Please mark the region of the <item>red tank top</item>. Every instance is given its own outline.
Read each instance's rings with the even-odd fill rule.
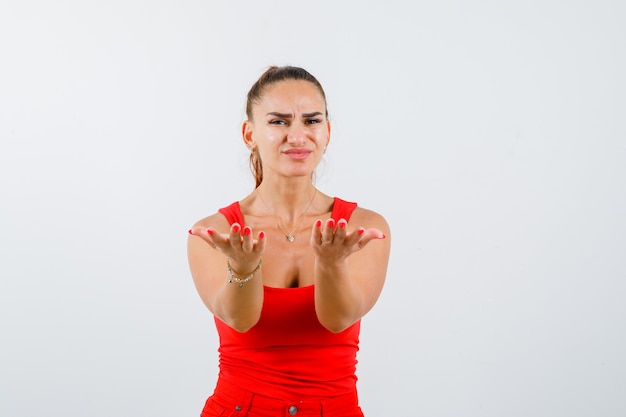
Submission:
[[[333,396],[354,391],[357,379],[355,375],[360,327],[360,320],[342,332],[335,334],[324,328],[318,321],[314,306],[314,285],[297,288],[282,288],[264,287],[264,302],[259,322],[246,333],[237,332],[216,317],[215,322],[220,340],[219,354],[220,366],[219,378],[251,391],[275,398],[317,398]],[[357,204],[335,198],[331,216],[336,221],[342,218],[348,220]],[[244,222],[238,202],[219,210],[231,224],[237,221],[243,228]]]

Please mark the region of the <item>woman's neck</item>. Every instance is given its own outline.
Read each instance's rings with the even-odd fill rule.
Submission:
[[[260,200],[260,204],[271,214],[280,218],[287,223],[291,223],[296,219],[304,215],[309,209],[314,201],[317,191],[313,184],[310,181],[298,183],[274,183],[263,181],[255,191]]]

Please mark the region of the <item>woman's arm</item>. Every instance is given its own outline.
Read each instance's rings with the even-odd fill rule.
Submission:
[[[200,221],[191,229],[188,241],[188,262],[195,286],[203,302],[214,315],[239,332],[245,332],[255,325],[260,317],[263,300],[263,292],[261,258],[265,245],[264,232],[259,233],[258,239],[254,239],[250,227],[245,227],[242,231],[238,223],[228,224],[221,214],[217,214]],[[241,285],[241,281],[251,274],[252,278]],[[227,259],[232,269],[229,273]],[[218,233],[219,229],[229,233]]]
[[[316,257],[314,274],[315,284],[315,307],[319,322],[331,332],[341,332],[364,316],[375,304],[382,290],[386,275],[390,251],[390,231],[386,220],[380,215],[372,211],[357,207],[351,217],[349,226],[345,220],[341,219],[335,224],[332,218],[323,223],[319,221],[314,225],[311,241]],[[365,229],[360,225],[366,225],[370,228]],[[356,225],[350,229],[350,225]]]

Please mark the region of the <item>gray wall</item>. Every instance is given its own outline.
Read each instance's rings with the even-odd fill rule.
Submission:
[[[198,416],[217,376],[217,340],[211,317],[196,294],[187,268],[185,247],[189,225],[249,192],[253,186],[239,132],[247,89],[269,64],[292,64],[308,68],[326,87],[333,126],[332,140],[317,183],[321,189],[384,214],[392,227],[393,245],[388,281],[378,304],[364,320],[358,370],[362,403],[368,417],[398,416],[623,416],[626,412],[626,305],[626,163],[626,5],[619,1],[332,2],[225,2],[184,1],[5,1],[0,6],[0,326],[0,416]]]

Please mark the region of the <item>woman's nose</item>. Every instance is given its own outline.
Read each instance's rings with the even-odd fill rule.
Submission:
[[[291,126],[291,127],[288,133],[287,142],[295,146],[299,146],[303,145],[306,141],[306,135],[304,129],[300,126],[295,124]]]

